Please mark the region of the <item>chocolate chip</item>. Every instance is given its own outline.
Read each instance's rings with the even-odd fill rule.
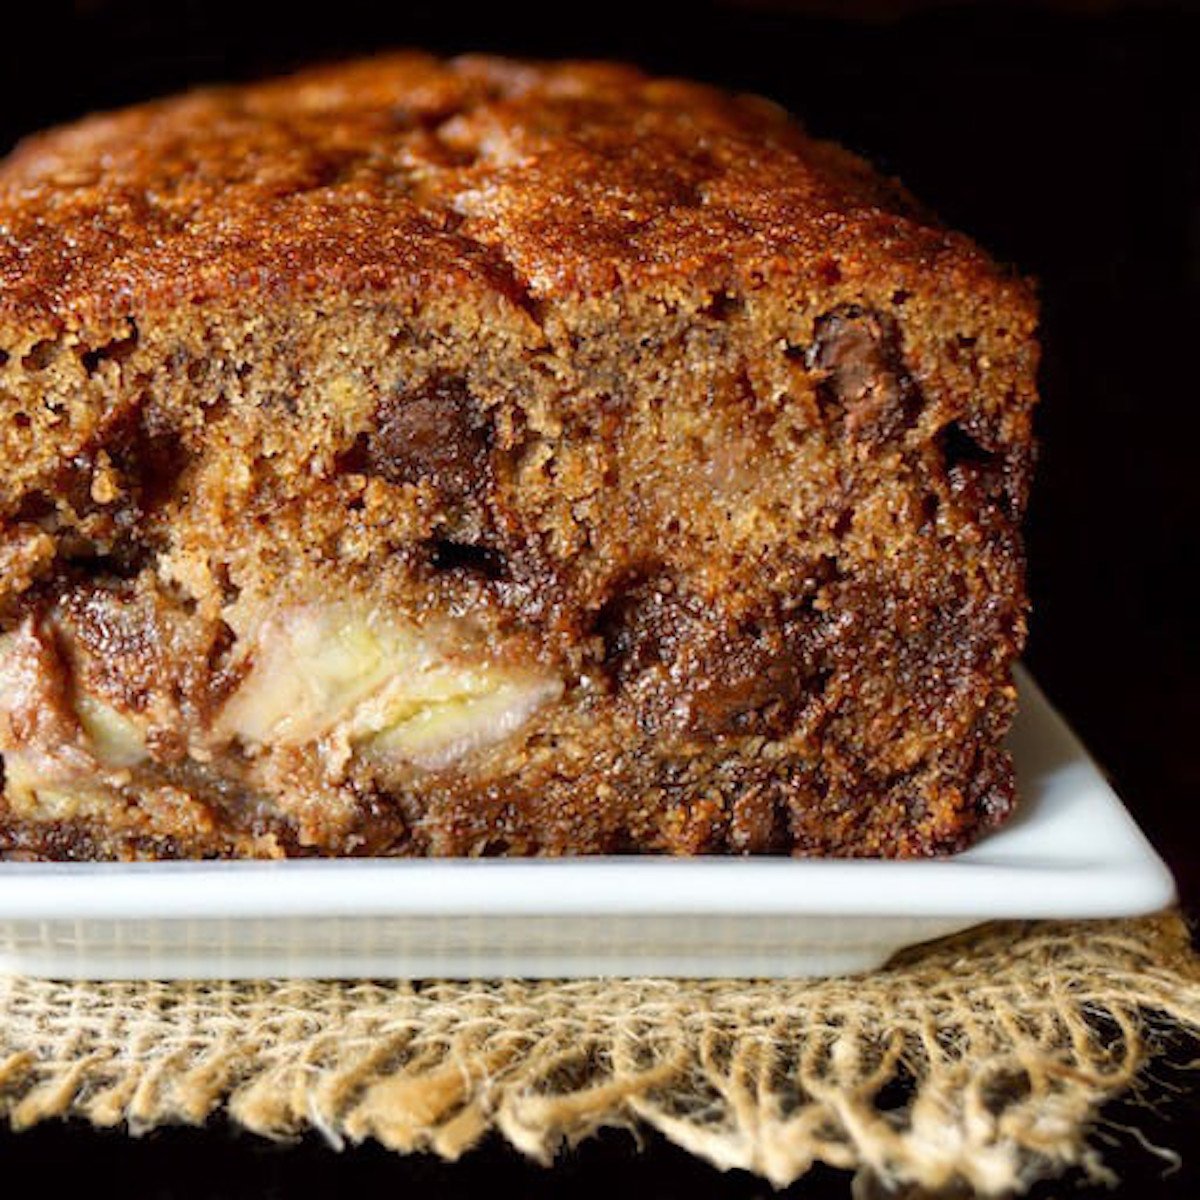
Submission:
[[[896,435],[915,418],[918,396],[916,388],[903,366],[896,323],[883,314],[851,304],[824,315],[816,321],[815,338],[807,353],[807,367],[821,376],[818,393],[825,405],[843,409],[847,434],[867,441],[882,442]]]
[[[448,499],[457,500],[482,489],[489,477],[490,426],[463,379],[438,375],[414,389],[402,390],[384,398],[377,407],[374,427],[360,435],[354,449],[341,462],[342,469],[375,475],[395,484],[430,482]]]

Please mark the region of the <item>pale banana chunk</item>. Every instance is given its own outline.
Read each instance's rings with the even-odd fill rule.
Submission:
[[[12,812],[19,816],[35,816],[39,820],[70,821],[102,810],[105,803],[111,803],[111,792],[100,786],[74,763],[51,760],[42,755],[8,752],[4,756],[5,778],[5,798]]]
[[[69,685],[62,661],[47,630],[32,619],[0,638],[0,754],[3,760],[3,789],[6,800],[17,813],[32,809],[57,819],[70,820],[80,809],[110,794],[100,780],[106,771],[120,772],[146,758],[145,741],[136,724],[105,702]]]
[[[539,707],[562,694],[563,681],[544,668],[503,666],[480,659],[465,625],[447,620],[425,628],[391,619],[365,604],[345,601],[329,605],[307,605],[276,614],[261,622],[247,639],[247,675],[216,721],[217,739],[236,737],[249,747],[300,744],[320,739],[343,750],[329,759],[339,763],[359,749],[378,762],[401,761],[434,770],[477,748],[502,740],[520,727]]]
[[[143,734],[135,723],[111,706],[84,693],[77,693],[74,705],[82,729],[88,740],[88,745],[98,762],[104,766],[117,769],[132,767],[145,760],[148,756]]]
[[[442,768],[468,752],[502,741],[522,725],[544,704],[561,696],[563,681],[543,674],[493,671],[443,672],[437,681],[427,680],[429,695],[423,700],[405,699],[388,712],[388,723],[366,739],[365,750],[375,760],[404,760],[430,770]]]
[[[10,807],[19,814],[36,803],[38,788],[43,782],[46,772],[44,765],[39,762],[39,756],[18,751],[6,750],[3,757],[4,773],[4,795]]]
[[[217,736],[236,736],[249,745],[304,743],[328,732],[397,673],[420,663],[423,648],[415,635],[350,602],[292,608],[267,619],[253,632],[245,649],[251,665],[245,680],[226,705],[217,723]]]

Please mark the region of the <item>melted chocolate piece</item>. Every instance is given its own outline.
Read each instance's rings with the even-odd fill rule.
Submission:
[[[901,432],[915,414],[919,401],[915,385],[904,369],[895,322],[881,313],[851,305],[832,311],[816,321],[816,336],[808,354],[808,368],[824,373],[819,393],[825,402],[838,405],[845,411],[845,427],[850,436],[870,442],[883,442]]]
[[[415,390],[400,391],[380,401],[373,430],[363,434],[343,468],[378,476],[393,484],[414,484],[428,479],[447,500],[460,500],[485,490],[490,482],[489,443],[489,424],[461,378],[433,377]]]

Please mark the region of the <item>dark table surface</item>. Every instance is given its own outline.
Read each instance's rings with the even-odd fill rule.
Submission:
[[[66,16],[57,5],[23,6],[42,29],[6,46],[0,82],[0,147],[40,125],[202,80],[250,76],[310,59],[390,44],[616,57],[771,95],[802,115],[812,128],[866,153],[961,227],[1041,280],[1044,314],[1042,457],[1029,528],[1034,619],[1027,659],[1055,702],[1068,714],[1176,872],[1187,911],[1200,914],[1200,843],[1191,806],[1200,792],[1200,690],[1196,685],[1200,641],[1195,634],[1200,390],[1193,361],[1200,343],[1200,109],[1195,82],[1200,20],[1192,6],[1097,3],[1028,6],[864,4],[747,3],[531,8],[508,2],[467,12],[461,4],[373,5],[351,0],[311,8],[234,2],[157,4],[79,0]],[[226,1129],[164,1131],[136,1141],[68,1125],[0,1136],[0,1179],[17,1180],[27,1168],[50,1194],[111,1180],[127,1195],[171,1198],[399,1193],[448,1197],[510,1191],[530,1195],[767,1196],[770,1187],[744,1174],[721,1175],[660,1141],[613,1132],[567,1155],[550,1173],[494,1143],[454,1167],[423,1158],[401,1159],[371,1146],[335,1153],[315,1138],[282,1148]],[[1200,1123],[1200,1082],[1167,1066],[1151,1111],[1116,1104],[1101,1132],[1128,1195],[1200,1196],[1200,1154],[1189,1153]],[[819,1170],[795,1187],[796,1195],[846,1196],[846,1176]],[[1135,1123],[1150,1142],[1182,1151],[1185,1164],[1173,1173],[1128,1130]],[[1069,1180],[1037,1189],[1042,1196],[1093,1194]]]

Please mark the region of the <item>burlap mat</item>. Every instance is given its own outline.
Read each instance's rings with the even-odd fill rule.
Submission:
[[[1200,1035],[1200,966],[1178,916],[1092,923],[1002,923],[909,952],[870,977],[802,982],[583,981],[579,982],[69,984],[20,978],[0,979],[0,1111],[17,1129],[65,1115],[139,1132],[166,1123],[201,1123],[220,1108],[245,1128],[277,1138],[315,1127],[336,1146],[373,1138],[400,1152],[427,1150],[455,1159],[493,1130],[540,1160],[605,1126],[648,1126],[721,1167],[743,1167],[784,1185],[818,1162],[868,1171],[883,1182],[1004,1193],[1073,1166],[1100,1177],[1105,1167],[1091,1140],[1100,1105],[1135,1084],[1168,1043]]]

